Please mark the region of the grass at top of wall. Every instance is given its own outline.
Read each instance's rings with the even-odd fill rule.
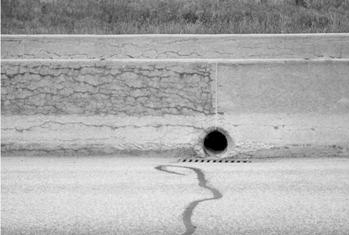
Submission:
[[[339,32],[349,32],[349,0],[304,0],[307,4],[303,6],[296,5],[294,0],[165,0],[1,0],[1,33],[6,34],[38,34],[42,33],[57,34],[115,34],[158,33],[211,33],[215,34],[220,33],[316,33]]]

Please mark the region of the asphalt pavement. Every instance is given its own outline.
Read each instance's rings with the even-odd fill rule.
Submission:
[[[2,234],[349,234],[349,158],[293,159],[258,160],[247,163],[179,163],[173,158],[116,156],[107,157],[2,157],[1,176],[1,222]]]

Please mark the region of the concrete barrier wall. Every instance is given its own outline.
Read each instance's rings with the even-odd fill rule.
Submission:
[[[227,131],[232,138],[232,144],[225,156],[249,157],[322,156],[349,156],[349,34],[329,35],[243,35],[203,36],[87,36],[2,36],[3,59],[2,64],[2,154],[35,154],[82,155],[113,154],[120,151],[159,151],[184,149],[205,156],[202,151],[202,137],[212,127],[220,127]],[[151,46],[157,54],[146,54]],[[175,51],[178,53],[163,53],[166,51]]]
[[[197,58],[210,59],[264,59],[287,58],[348,58],[349,54],[348,39],[348,34],[294,34],[290,35],[280,34],[258,35],[99,35],[101,36],[92,35],[2,35],[2,59],[31,59],[35,58],[46,59],[131,59],[135,58],[142,59],[164,59],[168,58],[185,59]]]

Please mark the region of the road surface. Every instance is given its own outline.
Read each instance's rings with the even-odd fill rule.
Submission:
[[[2,234],[154,234],[312,234],[349,234],[349,158],[257,160],[250,163],[179,163],[173,158],[119,157],[2,157],[2,193],[1,220]]]

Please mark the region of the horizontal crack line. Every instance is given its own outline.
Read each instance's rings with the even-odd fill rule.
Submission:
[[[87,127],[98,128],[108,128],[112,130],[116,130],[126,128],[145,128],[149,127],[151,128],[172,127],[186,127],[200,130],[204,129],[193,125],[177,124],[164,124],[144,125],[131,125],[133,124],[127,125],[122,125],[116,126],[105,124],[92,124],[81,122],[68,122],[50,121],[46,121],[42,123],[41,124],[32,126],[25,128],[20,128],[16,127],[10,128],[2,128],[2,131],[7,131],[14,130],[18,132],[32,131],[33,129],[38,128],[49,129],[50,127],[46,125],[58,125],[62,126],[73,125],[78,125]]]

